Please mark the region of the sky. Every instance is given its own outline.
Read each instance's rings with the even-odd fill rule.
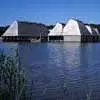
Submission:
[[[68,20],[72,18],[78,19],[85,22],[86,23],[91,23],[100,24],[100,0],[0,0],[0,26],[12,24],[11,23],[15,20],[29,21],[43,23],[48,25],[51,24],[56,24],[58,22],[62,22],[67,23]]]

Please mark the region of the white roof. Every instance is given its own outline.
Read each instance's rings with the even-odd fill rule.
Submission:
[[[93,30],[98,34],[96,35],[100,35],[99,32],[97,28],[93,28]]]
[[[88,25],[86,25],[86,27],[91,34],[92,35],[99,35],[99,32],[97,28],[94,28]]]
[[[85,25],[85,26],[92,35],[92,29],[89,25]]]
[[[62,35],[62,31],[63,29],[62,24],[58,23],[57,23],[53,29],[49,31],[51,32],[47,35],[51,36]]]
[[[78,24],[78,22],[72,19],[70,20],[69,20],[67,24],[65,26],[63,30],[63,35],[81,35]]]
[[[14,21],[10,26],[5,32],[3,35],[4,36],[18,36],[18,25],[17,21]]]

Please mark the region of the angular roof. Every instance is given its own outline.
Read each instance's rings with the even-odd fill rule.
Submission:
[[[48,28],[43,24],[37,23],[28,22],[22,21],[14,21],[3,35],[4,36],[41,36],[39,35],[43,36],[47,36],[49,32]]]
[[[94,28],[89,25],[85,25],[85,26],[91,34],[92,35],[100,35],[98,29],[96,28]]]
[[[17,21],[14,21],[5,32],[2,36],[18,36],[18,25]]]
[[[48,35],[51,36],[53,36],[56,35],[54,36],[58,35],[62,35],[63,27],[63,25],[59,23],[58,22],[52,30],[51,29]]]
[[[97,33],[95,34],[100,35],[99,30],[97,28],[93,28],[93,30]]]
[[[92,30],[90,26],[89,25],[85,25],[85,26],[91,34],[92,36]]]
[[[70,19],[64,28],[63,31],[63,35],[90,35],[90,33],[86,27],[85,26],[83,22],[77,20],[71,19],[71,21]]]

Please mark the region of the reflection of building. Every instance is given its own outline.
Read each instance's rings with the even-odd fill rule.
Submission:
[[[72,19],[68,21],[68,22],[64,27],[64,29],[61,24],[56,24],[56,26],[50,31],[49,36],[50,37],[49,40],[49,42],[51,38],[51,41],[53,37],[55,40],[70,41],[80,41],[84,42],[91,41],[100,41],[99,36],[100,36],[97,28],[91,27],[88,25],[86,25],[82,22],[78,20]],[[53,35],[52,33],[53,31]]]
[[[49,50],[48,48],[49,54],[49,59],[50,57],[49,62],[49,64],[54,64],[55,67],[61,66],[59,67],[64,68],[68,70],[69,70],[73,68],[73,69],[80,66],[80,43],[59,43],[61,44],[57,43],[49,43],[48,46]]]
[[[47,36],[48,32],[49,32],[47,27],[43,24],[29,22],[19,21],[14,21],[2,36],[2,39],[8,41],[25,41],[36,40],[40,40],[38,39],[42,40],[46,40],[45,39],[47,40]]]
[[[67,66],[68,64],[67,68],[68,66],[70,70],[73,69],[75,69],[79,67],[80,65],[80,45],[82,44],[78,43],[64,43],[63,45],[65,49],[66,47],[66,53],[67,55],[65,57],[65,62]]]

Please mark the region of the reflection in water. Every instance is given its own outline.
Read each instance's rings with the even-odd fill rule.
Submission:
[[[100,80],[99,82],[100,76],[100,63],[99,59],[100,59],[99,53],[100,49],[100,44],[90,44],[70,43],[38,43],[34,44],[28,43],[24,43],[12,44],[8,43],[8,44],[3,44],[3,46],[1,48],[5,46],[5,48],[17,48],[18,50],[18,54],[20,58],[23,65],[28,73],[29,79],[29,85],[31,90],[32,98],[34,98],[34,100],[67,100],[65,99],[72,100],[85,100],[88,98],[86,97],[91,91],[91,100],[99,100],[100,98],[99,94],[100,90]]]

